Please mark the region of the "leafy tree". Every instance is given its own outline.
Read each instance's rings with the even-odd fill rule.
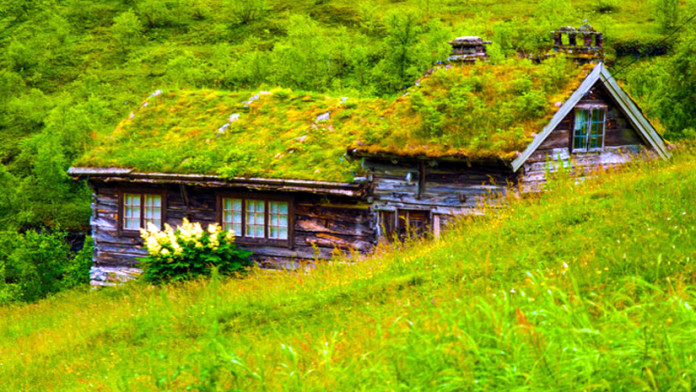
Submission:
[[[142,38],[142,25],[139,18],[131,8],[129,10],[114,18],[114,23],[111,28],[114,38],[125,53],[128,48],[135,45]]]
[[[89,239],[81,252],[72,253],[66,239],[66,233],[61,231],[45,231],[39,232],[31,230],[23,234],[18,234],[10,232],[0,232],[0,304],[21,301],[35,301],[62,290],[89,283],[89,271],[91,264],[92,250]]]

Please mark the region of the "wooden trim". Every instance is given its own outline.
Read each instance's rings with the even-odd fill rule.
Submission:
[[[268,178],[237,178],[227,179],[214,175],[209,175],[145,172],[139,172],[132,169],[89,167],[70,167],[67,174],[84,178],[97,178],[106,182],[114,182],[119,181],[146,184],[166,185],[179,184],[217,188],[228,188],[235,187],[261,191],[306,193],[353,197],[362,197],[365,191],[365,183],[353,183],[322,181],[288,179]]]
[[[222,228],[223,206],[223,199],[228,198],[233,198],[240,199],[242,203],[242,235],[235,235],[235,242],[241,244],[282,246],[293,250],[294,244],[294,234],[295,216],[294,197],[290,195],[279,195],[275,194],[250,192],[246,193],[221,191],[216,193],[216,202],[217,210],[216,212],[217,222]],[[269,238],[270,233],[269,228],[270,201],[280,201],[288,203],[288,237],[286,240]],[[256,200],[264,202],[264,238],[246,237],[246,210],[247,200]]]
[[[421,161],[419,167],[418,193],[417,198],[420,199],[422,198],[425,192],[426,182],[426,165],[424,161]]]

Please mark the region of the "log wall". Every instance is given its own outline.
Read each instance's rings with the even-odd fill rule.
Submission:
[[[479,164],[470,164],[459,162],[432,161],[428,162],[410,160],[366,158],[363,165],[371,174],[371,185],[368,191],[368,196],[371,201],[372,213],[379,230],[392,225],[380,221],[380,211],[419,210],[428,212],[431,229],[436,236],[440,232],[440,224],[444,224],[457,215],[480,213],[480,205],[484,202],[489,202],[499,195],[504,194],[515,177],[510,168],[501,163]]]
[[[330,258],[336,251],[369,253],[375,242],[375,232],[368,206],[351,198],[334,196],[320,196],[312,194],[294,194],[294,236],[290,246],[254,245],[239,243],[239,247],[252,251],[254,259],[262,263],[279,266],[293,261]],[[119,191],[149,192],[166,191],[166,222],[174,227],[181,224],[183,218],[206,225],[217,222],[217,193],[220,189],[172,185],[135,185],[127,183],[110,183],[89,181],[94,191],[91,223],[95,246],[94,262],[96,267],[137,267],[138,259],[146,255],[140,238],[118,234],[118,199]],[[244,192],[239,189],[224,189],[224,191]]]

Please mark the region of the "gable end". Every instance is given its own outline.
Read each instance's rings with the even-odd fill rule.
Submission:
[[[511,163],[513,171],[517,171],[541,145],[592,88],[599,82],[604,86],[606,90],[629,120],[641,138],[658,153],[661,158],[666,159],[670,157],[662,138],[626,93],[621,88],[611,76],[601,62],[591,72],[581,85],[561,107],[541,133],[536,136],[533,141],[518,158]]]

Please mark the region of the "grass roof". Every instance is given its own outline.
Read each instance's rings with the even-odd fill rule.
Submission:
[[[225,177],[258,177],[337,181],[351,181],[360,170],[360,164],[345,157],[347,148],[370,154],[478,159],[495,158],[509,159],[525,148],[588,74],[592,67],[579,67],[561,58],[553,58],[537,65],[525,60],[507,60],[499,64],[482,63],[477,65],[440,67],[419,81],[403,95],[394,99],[365,99],[330,97],[278,89],[260,93],[201,90],[166,91],[151,97],[135,112],[112,132],[101,136],[98,146],[87,153],[76,163],[81,166],[116,166],[156,172],[216,174]]]

